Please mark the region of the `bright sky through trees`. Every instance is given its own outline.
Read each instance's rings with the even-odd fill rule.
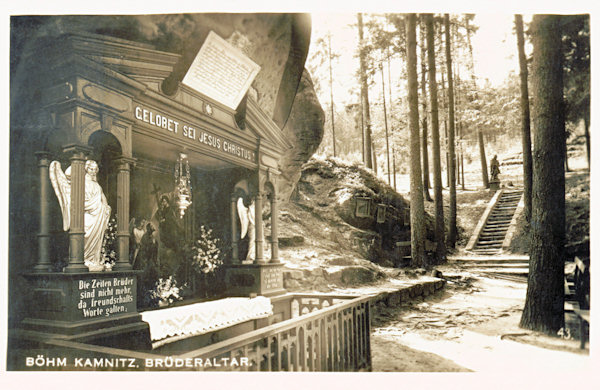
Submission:
[[[477,14],[473,24],[479,27],[472,41],[474,52],[476,74],[482,86],[487,78],[493,86],[498,86],[505,80],[510,71],[518,72],[518,61],[516,39],[513,33],[514,23],[514,14]],[[358,59],[354,57],[356,53],[357,43],[356,13],[312,13],[312,40],[308,58],[310,67],[310,60],[315,47],[314,42],[319,38],[325,36],[329,30],[332,35],[331,42],[332,50],[340,54],[340,58],[333,62],[334,96],[335,105],[339,107],[352,102],[357,102],[359,98],[350,96],[349,89],[359,86],[355,74],[358,67]],[[319,97],[322,104],[328,102],[329,91],[328,87],[319,92]],[[328,82],[328,75],[324,66],[316,76],[321,78],[324,87]],[[392,69],[392,81],[395,85],[398,81],[400,71]],[[381,92],[377,86],[373,86],[373,96],[379,96]],[[524,16],[524,23],[530,22],[530,17]],[[526,47],[526,52],[530,55],[531,47]],[[380,80],[380,76],[376,76],[375,81]]]

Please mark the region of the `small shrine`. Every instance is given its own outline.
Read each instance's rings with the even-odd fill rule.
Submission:
[[[177,80],[175,69],[181,61],[180,55],[155,50],[149,45],[89,33],[66,33],[50,45],[42,43],[23,54],[33,60],[22,86],[31,92],[31,130],[18,153],[28,163],[11,167],[11,174],[34,187],[34,191],[24,191],[12,212],[23,212],[27,223],[17,229],[24,243],[35,242],[34,248],[23,251],[36,258],[34,266],[24,266],[15,258],[10,260],[11,291],[27,292],[11,296],[11,317],[20,319],[10,343],[32,343],[36,340],[61,339],[140,350],[151,348],[155,341],[174,334],[164,324],[153,330],[150,322],[164,320],[163,308],[185,297],[192,304],[201,304],[215,298],[227,301],[214,311],[234,313],[245,320],[273,314],[267,298],[285,293],[278,244],[277,163],[282,153],[291,147],[278,126],[260,108],[251,84],[260,67],[212,31],[182,79]],[[210,328],[216,324],[201,323],[197,326]]]

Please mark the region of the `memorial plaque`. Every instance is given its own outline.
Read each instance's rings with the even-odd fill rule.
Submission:
[[[186,85],[203,94],[223,104],[232,109],[236,109],[252,82],[261,68],[238,49],[231,45],[215,33],[211,31],[182,81]]]
[[[85,319],[94,318],[104,318],[136,311],[136,299],[135,295],[136,287],[135,278],[130,276],[112,277],[84,278],[76,280],[77,304],[78,313],[80,317]]]
[[[263,288],[266,290],[279,289],[283,288],[283,283],[282,272],[281,268],[266,268],[262,270],[262,274]]]
[[[371,199],[367,197],[357,197],[356,199],[356,203],[355,216],[357,217],[366,218],[371,216],[370,204]]]

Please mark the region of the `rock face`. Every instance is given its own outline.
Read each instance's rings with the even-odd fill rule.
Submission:
[[[18,25],[13,37],[25,46],[27,40],[36,39],[46,39],[51,40],[68,31],[79,31],[106,35],[152,45],[159,50],[182,54],[181,69],[174,69],[182,78],[211,29],[261,66],[261,70],[253,82],[253,86],[258,92],[258,102],[263,110],[272,118],[274,111],[282,80],[291,84],[289,88],[296,90],[301,73],[295,80],[284,80],[283,76],[292,45],[293,26],[295,14],[220,14],[198,13],[194,14],[104,16],[56,16],[15,18],[14,23]],[[308,48],[307,44],[304,53],[300,52],[297,60],[302,62],[302,69]],[[310,37],[310,25],[307,32]]]
[[[172,75],[163,82],[163,91],[168,94],[174,92],[210,31],[214,31],[262,67],[251,86],[257,91],[256,97],[261,109],[279,125],[287,138],[292,142],[293,148],[285,152],[279,164],[282,174],[279,186],[280,199],[287,201],[299,178],[302,164],[306,162],[318,147],[323,136],[324,113],[317,99],[312,81],[304,66],[310,39],[310,20],[306,14],[251,14],[199,13],[193,14],[102,16],[46,16],[13,18],[11,28],[11,71],[18,69],[19,52],[31,42],[41,39],[51,41],[60,35],[72,30],[106,35],[152,45],[159,50],[181,54],[181,59],[175,66]]]
[[[305,236],[305,245],[324,248],[336,253],[343,253],[342,259],[331,259],[330,265],[352,265],[347,260],[354,257],[368,260],[382,265],[393,266],[393,261],[399,258],[396,242],[410,241],[410,228],[407,222],[409,203],[388,185],[360,166],[346,164],[336,159],[321,160],[314,158],[302,166],[301,176],[297,185],[297,190],[292,197],[292,202],[282,207],[280,235],[286,237]],[[366,199],[369,205],[367,215],[357,214],[357,201],[360,198]],[[433,238],[433,219],[426,215],[427,238]],[[377,206],[385,206],[384,219],[377,219]]]
[[[302,165],[308,161],[323,139],[325,115],[318,101],[311,78],[308,72],[304,70],[288,120],[283,130],[286,138],[291,141],[294,146],[283,155],[279,163],[282,172],[278,187],[279,196],[281,200],[288,201],[301,175]]]

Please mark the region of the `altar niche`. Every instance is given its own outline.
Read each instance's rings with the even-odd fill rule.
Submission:
[[[255,98],[247,95],[238,111],[227,107],[182,84],[178,85],[176,93],[165,95],[159,86],[175,72],[179,56],[128,41],[91,34],[65,34],[51,48],[39,41],[23,56],[25,83],[19,92],[23,108],[10,107],[19,115],[11,115],[11,159],[11,175],[10,320],[16,335],[13,339],[26,342],[62,339],[137,349],[149,348],[149,328],[137,312],[146,290],[163,277],[187,278],[192,299],[206,299],[218,296],[270,295],[283,293],[282,265],[278,262],[276,184],[278,162],[283,152],[291,146],[271,117],[263,112]],[[85,263],[85,166],[89,159],[98,163],[97,183],[102,189],[111,208],[115,224],[114,266],[101,270],[91,270]],[[233,196],[236,184],[245,179],[250,183],[246,195],[254,199],[258,211],[266,201],[271,205],[270,239],[271,255],[267,260],[264,255],[263,224],[255,224],[254,260],[242,265],[238,246],[240,229]],[[186,244],[196,239],[204,226],[219,240],[224,263],[214,280],[189,278],[191,272]],[[63,230],[64,216],[50,181],[49,168],[52,161],[61,162],[61,172],[70,166],[70,210],[68,231]],[[181,153],[187,155],[190,167],[191,203],[181,217],[180,207],[174,210],[174,168]],[[143,240],[150,245],[137,247],[136,236]],[[207,288],[216,291],[209,297],[205,296]],[[145,267],[153,261],[156,267]]]
[[[229,294],[240,295],[247,295],[256,294],[270,296],[284,293],[282,264],[279,259],[278,242],[278,208],[275,178],[268,169],[265,176],[259,170],[252,180],[242,180],[235,185],[231,197],[231,230],[232,244],[231,263],[227,265],[226,280]],[[270,226],[267,242],[265,231],[265,225]],[[266,217],[268,223],[264,224],[263,217]]]
[[[27,332],[39,332],[42,339],[61,338],[75,340],[101,341],[105,345],[125,345],[135,349],[149,349],[147,324],[143,322],[136,308],[137,275],[129,263],[129,234],[127,230],[127,217],[129,213],[129,172],[134,160],[124,154],[123,140],[114,130],[110,121],[99,121],[95,127],[90,126],[87,133],[75,140],[68,128],[57,127],[46,134],[46,150],[35,154],[38,160],[39,186],[39,225],[37,261],[32,270],[23,274],[30,284],[28,298],[28,310],[20,325]],[[88,163],[98,167],[95,186],[100,188],[111,208],[109,216],[114,244],[108,252],[102,251],[97,259],[99,267],[84,263],[84,254],[87,250],[86,223],[88,218],[95,218],[93,208],[85,197],[89,179],[85,177]],[[61,206],[50,180],[53,174],[63,175],[68,168],[69,175],[60,179],[66,187],[66,192],[59,195],[71,197]],[[94,238],[102,244],[103,226]],[[111,258],[110,264],[104,267],[105,261]],[[50,172],[53,162],[55,171]]]

